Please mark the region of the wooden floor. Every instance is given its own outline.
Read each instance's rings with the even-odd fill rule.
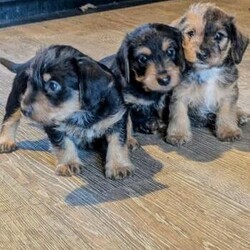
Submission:
[[[68,178],[59,177],[54,174],[55,157],[48,151],[48,142],[43,132],[28,120],[23,120],[19,128],[17,137],[19,150],[11,154],[0,154],[0,250],[18,249],[138,249],[229,250],[250,249],[250,123],[243,128],[244,137],[241,141],[233,143],[220,143],[207,129],[194,129],[194,140],[189,144],[179,149],[166,144],[157,136],[137,136],[143,146],[131,155],[137,171],[132,178],[121,181],[111,181],[104,178],[100,157],[96,154],[87,151],[83,156],[86,168],[80,176]],[[70,44],[97,59],[115,52],[125,34],[136,26],[146,22],[169,22],[184,12],[191,0],[177,0],[130,8],[15,27],[0,29],[0,55],[21,62],[33,56],[37,49],[48,44]],[[237,16],[239,23],[250,37],[250,0],[217,0],[219,5]],[[240,106],[250,113],[250,46],[240,67]],[[0,119],[2,119],[7,96],[11,88],[13,75],[0,66]]]

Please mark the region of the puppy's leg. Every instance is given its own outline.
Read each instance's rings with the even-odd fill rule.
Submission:
[[[174,100],[170,105],[170,116],[167,131],[166,141],[171,144],[174,145],[178,146],[182,145],[187,142],[190,141],[192,136],[191,131],[190,121],[188,115],[188,107],[185,103],[180,100]]]
[[[130,115],[128,116],[127,127],[127,142],[128,148],[132,151],[140,147],[140,145],[138,141],[134,138],[133,134],[133,130],[132,123]]]
[[[239,128],[237,122],[238,124],[237,109],[236,104],[232,104],[229,100],[226,100],[220,104],[219,110],[217,114],[216,125],[216,135],[220,140],[225,141],[233,141],[241,138],[241,129]]]
[[[60,131],[57,130],[56,127],[45,127],[45,131],[47,134],[52,144],[55,154],[57,158],[56,171],[55,169],[56,174],[64,176],[71,176],[74,174],[79,174],[80,172],[81,161],[78,156],[77,149],[73,141],[67,136],[66,136],[64,132]]]
[[[129,155],[127,143],[127,130],[126,132],[127,119],[124,118],[128,115],[125,115],[116,125],[115,123],[113,130],[111,134],[107,135],[108,148],[107,150],[105,170],[105,174],[107,178],[116,179],[121,179],[133,173],[134,169],[134,167],[129,158]]]
[[[20,97],[25,91],[27,84],[28,75],[27,75],[25,71],[24,71],[19,74],[17,74],[14,80],[12,89],[10,94],[9,95],[6,106],[6,110],[0,134],[0,153],[7,153],[12,151],[16,149],[16,145],[15,141],[16,131],[20,121],[21,116],[20,107]]]
[[[12,90],[8,98],[6,108],[6,112],[4,117],[0,134],[0,153],[8,153],[13,151],[17,149],[15,140],[16,132],[16,131],[20,121],[21,116],[20,107],[19,97],[16,92]]]

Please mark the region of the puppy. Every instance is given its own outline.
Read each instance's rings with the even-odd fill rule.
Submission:
[[[76,145],[80,145],[86,143],[90,143],[96,138],[104,137],[107,141],[107,149],[105,171],[107,178],[119,179],[127,176],[133,172],[134,168],[129,158],[127,146],[126,142],[127,138],[127,113],[117,80],[107,68],[79,51],[69,46],[51,46],[37,53],[37,55],[26,63],[19,65],[3,59],[1,61],[4,65],[16,73],[12,89],[7,102],[6,111],[0,135],[0,153],[10,152],[16,149],[15,136],[17,127],[22,114],[39,123],[43,126],[53,146],[57,159],[56,174],[68,176],[79,173],[81,162],[78,156]]]
[[[168,127],[166,140],[173,145],[181,145],[187,142],[191,139],[190,118],[193,117],[206,123],[215,119],[215,133],[218,138],[223,141],[233,141],[241,137],[241,130],[238,126],[238,117],[243,114],[236,106],[239,92],[237,84],[238,72],[236,65],[240,63],[249,41],[238,29],[235,23],[235,19],[217,7],[211,4],[204,4],[200,3],[191,6],[185,14],[179,19],[172,24],[181,31],[184,37],[183,41],[183,45],[185,57],[191,66],[188,71],[184,74],[182,82],[174,89],[170,107],[170,119]]]
[[[146,24],[137,28],[126,36],[121,45],[116,55],[105,58],[101,61],[109,67],[117,77],[122,85],[123,95],[126,103],[129,108],[132,121],[133,129],[140,132],[147,133],[154,133],[161,125],[164,112],[163,109],[169,93],[180,81],[181,75],[185,68],[185,64],[182,46],[182,37],[181,32],[177,29],[163,24],[154,23],[150,24]]]

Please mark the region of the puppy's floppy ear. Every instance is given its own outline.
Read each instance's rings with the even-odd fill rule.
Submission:
[[[108,84],[114,80],[112,75],[105,66],[101,64],[86,56],[82,57],[76,58],[76,63],[78,76],[79,88],[79,97],[82,107],[86,105],[90,107],[98,106],[103,98],[105,98],[105,94],[108,88]]]
[[[79,100],[81,104],[81,108],[83,108],[84,104],[84,96],[85,88],[84,83],[85,79],[84,79],[85,77],[83,73],[83,66],[85,57],[78,57],[73,59],[73,62],[75,66],[78,77],[79,91]]]
[[[185,24],[187,18],[184,16],[181,17],[175,20],[170,23],[170,26],[177,28],[180,30],[183,30],[183,28]]]
[[[126,81],[127,82],[131,81],[130,80],[130,68],[128,55],[129,45],[129,38],[128,34],[122,43],[122,44],[117,54],[117,58],[116,59],[118,66],[121,71],[122,74]]]
[[[231,17],[231,33],[232,51],[232,57],[235,63],[238,64],[241,62],[243,55],[247,47],[249,42],[249,38],[245,36],[240,32],[236,26],[235,22],[233,17]]]
[[[186,62],[183,48],[182,44],[183,40],[183,37],[181,33],[179,33],[179,40],[178,38],[179,42],[179,64],[181,72],[184,72],[186,68]]]

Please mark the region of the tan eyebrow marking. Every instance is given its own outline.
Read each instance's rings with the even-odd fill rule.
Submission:
[[[148,55],[148,56],[152,54],[151,50],[147,47],[139,47],[136,52],[136,55],[145,54],[143,55]]]
[[[48,81],[53,77],[48,73],[44,73],[42,77],[44,78],[42,79],[46,82]]]
[[[162,43],[162,51],[165,51],[170,47],[171,41],[167,39],[165,39]]]

